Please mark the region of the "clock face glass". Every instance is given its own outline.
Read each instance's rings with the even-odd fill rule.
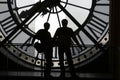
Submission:
[[[0,3],[0,40],[2,43],[3,41],[5,46],[1,47],[0,50],[2,53],[6,55],[14,61],[19,60],[19,63],[23,65],[24,66],[31,68],[31,69],[40,70],[42,66],[44,66],[45,61],[44,54],[42,53],[38,53],[33,46],[29,46],[33,38],[33,36],[39,29],[43,29],[43,26],[45,22],[49,22],[50,24],[50,32],[52,37],[53,37],[57,28],[62,27],[61,20],[63,19],[67,19],[68,21],[68,27],[72,28],[74,32],[77,39],[82,46],[81,50],[77,45],[76,45],[74,41],[72,41],[72,46],[70,47],[74,64],[76,68],[89,62],[93,60],[98,57],[102,52],[103,54],[104,48],[102,47],[106,46],[109,40],[109,28],[110,8],[110,0],[63,0],[57,1],[61,4],[60,5],[56,4],[53,4],[51,0],[1,0]],[[43,2],[47,2],[43,4],[46,5],[47,3],[48,2],[52,4],[52,8],[48,7],[50,6],[44,8],[46,9],[45,13],[42,11],[37,11],[31,18],[27,20],[27,17],[31,14],[29,14],[32,7],[39,2],[43,3]],[[53,56],[52,61],[53,59],[53,68],[59,68],[59,64],[58,47],[56,46],[57,47],[53,47]],[[68,65],[66,59],[66,55],[64,60],[66,68]],[[54,0],[52,0],[56,3],[58,3]]]

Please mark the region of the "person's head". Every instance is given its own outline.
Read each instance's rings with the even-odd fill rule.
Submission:
[[[44,24],[44,29],[47,30],[50,28],[50,24],[47,22],[45,23]]]
[[[63,19],[62,22],[63,27],[67,27],[68,21],[67,19]]]

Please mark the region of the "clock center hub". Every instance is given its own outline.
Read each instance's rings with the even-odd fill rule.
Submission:
[[[49,1],[49,6],[52,7],[54,7],[60,4],[60,0],[49,0],[48,3]]]
[[[48,5],[49,9],[48,10],[49,12],[54,14],[58,13],[62,11],[58,6],[59,5],[61,5],[65,8],[67,6],[68,0],[47,0]],[[65,4],[60,4],[63,2]]]

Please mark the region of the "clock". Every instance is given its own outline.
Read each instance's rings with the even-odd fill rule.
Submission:
[[[68,26],[73,29],[74,32],[77,39],[82,47],[80,48],[76,45],[74,41],[72,41],[72,46],[70,47],[72,55],[73,63],[75,68],[78,68],[94,60],[98,57],[104,52],[109,41],[109,28],[110,8],[110,0],[1,0],[0,3],[0,44],[1,44],[0,48],[0,52],[4,54],[7,57],[25,67],[35,70],[40,70],[45,66],[45,62],[44,53],[38,53],[33,46],[30,45],[33,38],[33,37],[38,30],[43,28],[43,24],[46,22],[49,22],[51,27],[50,28],[50,32],[53,38],[55,32],[57,28],[62,27],[61,22],[62,19],[67,19],[68,21]],[[58,47],[54,45],[53,50],[53,55],[52,59],[53,63],[52,69],[54,70],[58,70],[60,66],[59,64]],[[64,60],[64,64],[67,68],[68,64],[65,55]]]

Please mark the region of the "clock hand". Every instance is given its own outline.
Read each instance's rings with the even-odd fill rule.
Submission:
[[[92,42],[96,45],[97,45],[97,48],[98,46],[101,50],[105,51],[105,50],[93,37],[83,28],[85,27],[81,27],[83,26],[70,14],[61,4],[58,4],[59,8],[62,9],[65,14],[77,25],[80,29],[81,30],[89,37],[89,40],[90,38]]]
[[[83,27],[82,26],[70,13],[60,4],[58,5],[60,9],[61,8],[63,11],[74,23],[82,30]]]
[[[39,2],[35,4],[32,8],[29,9],[29,14],[22,23],[18,23],[17,27],[14,29],[14,31],[9,34],[0,44],[1,45],[5,44],[19,29],[22,29],[25,33],[29,34],[31,33],[29,33],[25,30],[23,26],[37,13],[39,10],[40,14],[43,10],[45,10],[49,3],[48,1],[42,1],[44,2]],[[12,9],[10,4],[9,4],[8,5],[10,9]],[[8,3],[11,1],[9,0],[8,0]],[[11,13],[13,13],[12,11]]]

